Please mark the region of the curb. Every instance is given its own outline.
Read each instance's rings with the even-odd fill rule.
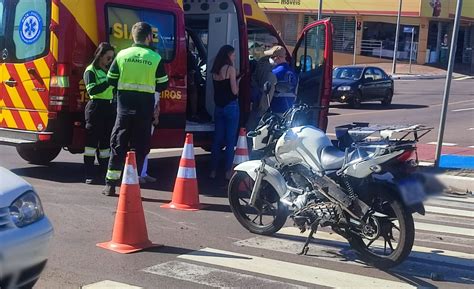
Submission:
[[[424,79],[426,80],[431,79],[444,79],[446,78],[446,74],[442,75],[391,75],[392,79],[397,80],[411,80]],[[453,76],[453,80],[465,80],[474,79],[474,76],[462,75],[458,75],[460,76]]]
[[[430,179],[430,178],[434,178],[449,191],[449,193],[457,195],[468,195],[473,194],[474,190],[474,177],[468,176],[463,176],[453,175],[448,173],[442,172],[434,168],[432,163],[427,163],[420,162],[419,168],[425,171],[421,173]]]
[[[451,193],[462,195],[464,194],[468,195],[473,193],[474,191],[474,178],[470,177],[455,176],[446,174],[439,174],[435,176],[444,186],[450,189]]]
[[[446,78],[446,75],[392,75],[392,79],[399,80],[408,80],[425,79],[442,79]]]

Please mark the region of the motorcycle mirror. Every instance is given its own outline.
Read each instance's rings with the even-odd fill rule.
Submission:
[[[256,136],[260,135],[261,132],[259,131],[250,131],[247,133],[247,137],[252,138],[256,137]]]

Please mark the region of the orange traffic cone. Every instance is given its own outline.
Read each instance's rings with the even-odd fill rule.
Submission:
[[[241,128],[239,134],[239,136],[233,162],[233,167],[234,167],[244,162],[249,160],[249,155],[247,141],[246,130],[245,128]]]
[[[188,133],[185,142],[179,166],[177,177],[173,191],[172,200],[169,204],[162,205],[161,207],[183,210],[199,210],[200,208],[198,186],[196,176],[194,152],[193,141],[193,135]]]
[[[130,253],[142,250],[150,247],[161,246],[152,243],[148,238],[145,218],[142,203],[136,163],[135,152],[131,151],[127,155],[120,192],[113,231],[112,240],[104,243],[98,243],[97,246],[103,248],[111,250],[120,253]]]

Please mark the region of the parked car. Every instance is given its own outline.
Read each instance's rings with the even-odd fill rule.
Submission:
[[[385,73],[381,68],[368,66],[341,66],[334,69],[333,73],[332,88],[332,93],[331,102],[349,103],[354,108],[359,108],[362,102],[381,101],[382,105],[388,106],[392,102],[394,91],[394,83],[390,76]]]
[[[31,185],[21,178],[3,167],[0,167],[0,288],[4,289],[21,288],[32,288],[39,278],[46,264],[48,256],[48,246],[53,234],[53,228],[48,218],[45,216],[39,196]]]

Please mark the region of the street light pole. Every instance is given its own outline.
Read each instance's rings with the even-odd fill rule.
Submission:
[[[397,21],[396,32],[394,48],[393,60],[392,67],[392,74],[393,76],[396,72],[396,65],[399,40],[399,34],[401,17],[402,5],[403,0],[399,0],[399,7]]]
[[[356,16],[355,18],[355,22],[354,37],[354,41],[353,58],[353,63],[351,64],[355,65],[356,63],[357,46],[357,25],[358,21]]]
[[[319,0],[319,4],[318,15],[318,20],[321,20],[322,18],[322,14],[323,0]]]
[[[457,0],[457,4],[455,17],[450,51],[449,58],[447,75],[445,85],[441,115],[436,150],[435,167],[439,167],[443,140],[446,120],[450,90],[455,59],[455,55],[457,47],[457,43],[460,21],[462,9],[463,0]]]
[[[414,35],[415,29],[416,28],[412,27],[411,36],[410,52],[409,67],[409,71],[410,75],[412,71],[412,59],[413,53],[414,39]]]

